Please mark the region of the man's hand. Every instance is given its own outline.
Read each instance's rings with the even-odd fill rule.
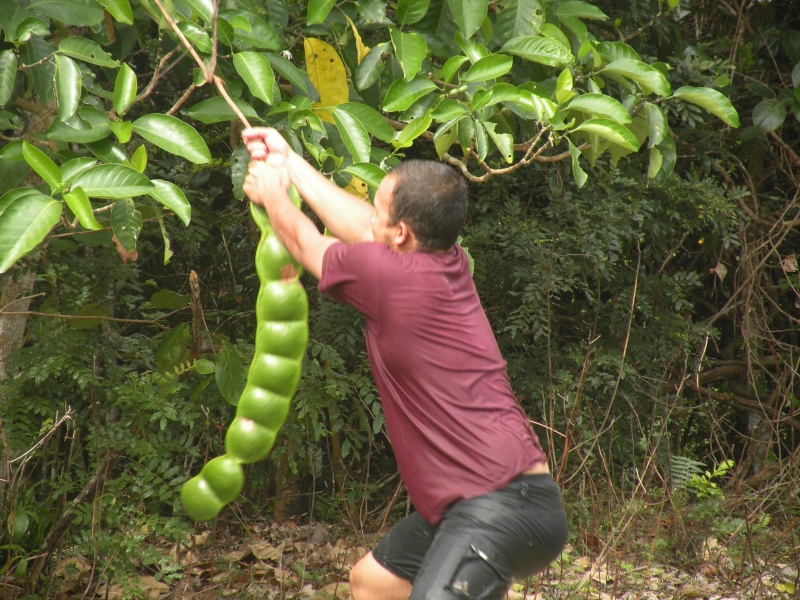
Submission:
[[[242,131],[242,138],[251,156],[255,160],[261,160],[266,159],[271,155],[279,155],[283,157],[284,163],[292,151],[290,146],[277,130],[272,128],[255,127],[257,128],[247,128]]]
[[[285,158],[280,154],[269,153],[266,160],[252,160],[249,164],[249,170],[243,185],[243,190],[253,203],[268,209],[268,204],[275,198],[278,193],[284,195],[289,183],[289,178],[285,166]]]

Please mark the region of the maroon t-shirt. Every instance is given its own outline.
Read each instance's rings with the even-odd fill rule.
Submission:
[[[511,389],[504,362],[474,286],[465,252],[459,246],[446,253],[397,253],[381,243],[337,244],[329,247],[324,256],[319,290],[358,309],[366,317],[366,344],[374,378],[381,397],[386,424],[400,473],[416,510],[427,521],[434,525],[453,502],[499,489],[522,472],[547,459]]]

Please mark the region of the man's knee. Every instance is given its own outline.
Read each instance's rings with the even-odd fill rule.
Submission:
[[[403,600],[409,597],[411,590],[411,583],[389,571],[375,560],[371,553],[367,553],[352,569],[349,576],[350,587],[353,600]]]

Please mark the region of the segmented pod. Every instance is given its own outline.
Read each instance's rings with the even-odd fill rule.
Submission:
[[[298,280],[300,267],[279,242],[272,229],[265,211],[250,203],[251,214],[261,233],[256,253],[256,268],[260,283],[256,309],[256,329],[255,352],[237,408],[236,415],[225,435],[226,454],[209,461],[197,475],[185,483],[181,491],[182,504],[188,515],[196,521],[206,521],[214,518],[222,508],[239,494],[244,484],[243,465],[264,459],[270,451],[288,413],[290,402],[299,382],[308,336],[308,307],[306,294]],[[300,199],[294,186],[290,186],[289,195],[298,207]]]

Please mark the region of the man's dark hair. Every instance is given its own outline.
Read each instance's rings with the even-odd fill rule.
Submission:
[[[451,167],[437,161],[412,159],[404,162],[393,169],[390,174],[394,179],[393,197],[390,214],[391,226],[403,221],[407,223],[417,240],[419,249],[427,252],[450,249],[455,243],[467,216],[467,186],[461,175]]]

